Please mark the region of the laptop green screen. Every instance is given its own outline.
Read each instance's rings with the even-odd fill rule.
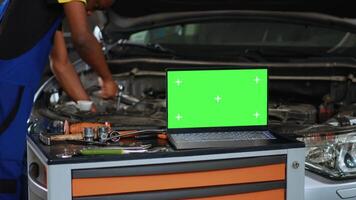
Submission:
[[[267,69],[216,69],[212,70],[175,70],[167,72],[167,91],[168,125],[168,129],[187,128],[231,127],[246,126],[262,126],[267,125],[268,81],[268,74]]]

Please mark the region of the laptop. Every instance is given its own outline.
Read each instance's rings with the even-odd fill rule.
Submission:
[[[276,139],[274,135],[268,131],[268,70],[264,67],[255,68],[229,67],[230,68],[198,69],[167,69],[166,73],[167,95],[167,130],[169,141],[173,144],[176,149],[219,148],[246,146],[263,143]]]

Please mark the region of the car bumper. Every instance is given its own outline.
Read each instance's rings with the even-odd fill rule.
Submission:
[[[356,200],[356,178],[351,180],[334,180],[328,179],[308,171],[306,171],[305,182],[305,200],[321,200],[319,199],[328,200],[340,200],[345,199],[352,200]]]

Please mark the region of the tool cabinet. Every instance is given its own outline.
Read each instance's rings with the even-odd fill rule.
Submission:
[[[197,150],[161,153],[141,154],[132,154],[113,156],[100,156],[71,158],[67,159],[51,157],[50,148],[43,145],[34,137],[30,136],[27,141],[28,155],[29,185],[29,200],[41,199],[60,200],[66,199],[81,200],[106,200],[119,199],[130,200],[185,199],[208,200],[223,200],[227,199],[256,200],[272,199],[277,200],[304,200],[304,151],[303,144],[297,142],[277,145],[268,145],[264,147]]]

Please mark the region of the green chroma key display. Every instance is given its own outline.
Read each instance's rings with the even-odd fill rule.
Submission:
[[[267,125],[268,81],[268,74],[267,69],[222,69],[217,70],[205,70],[167,71],[168,107],[168,128],[195,128],[218,127],[255,126]]]

